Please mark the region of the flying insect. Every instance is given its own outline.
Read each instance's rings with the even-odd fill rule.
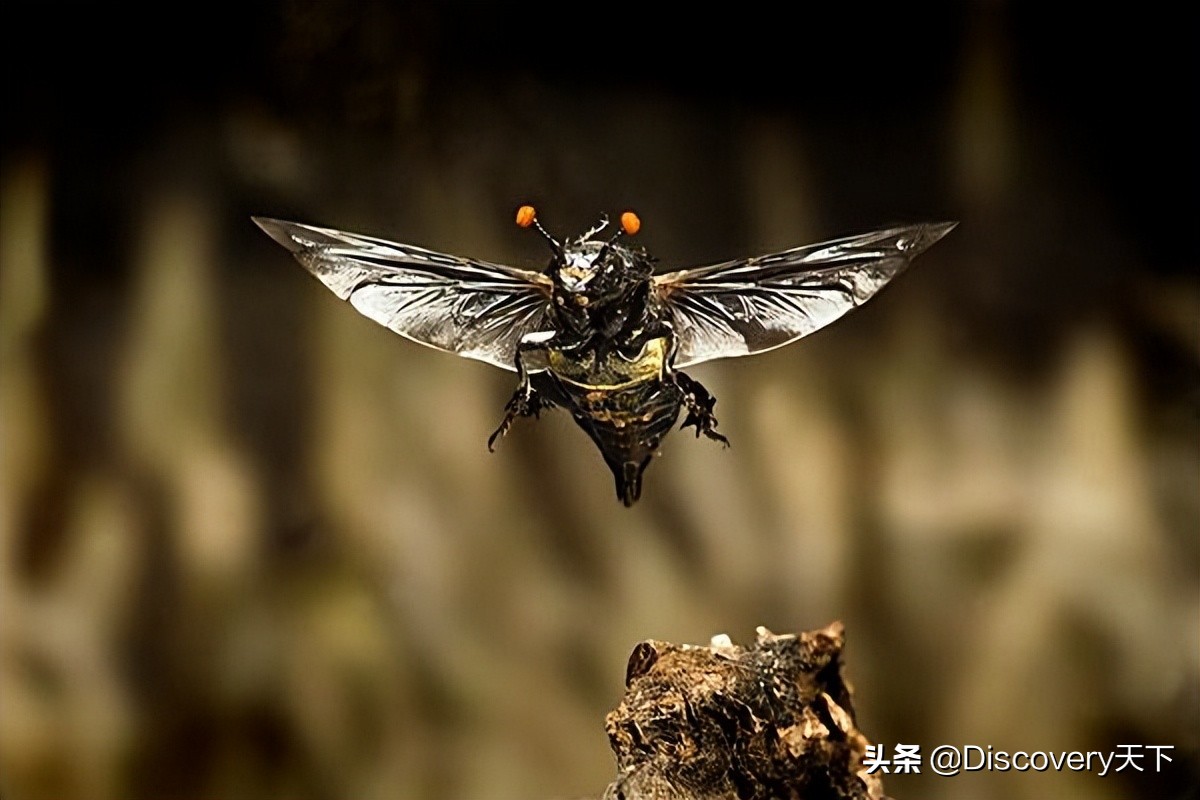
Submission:
[[[530,271],[337,230],[259,217],[253,220],[333,292],[369,318],[418,343],[516,372],[518,384],[487,447],[506,435],[516,419],[556,406],[564,408],[595,443],[613,474],[618,498],[628,507],[640,498],[644,471],[683,410],[686,414],[682,426],[728,447],[728,439],[718,432],[712,393],[681,369],[711,360],[755,354],[781,347],[816,331],[872,297],[916,257],[948,233],[957,223],[930,223],[890,228],[765,255],[659,274],[645,249],[627,243],[642,225],[634,212],[624,212],[613,235],[599,238],[609,224],[606,217],[580,237],[558,240],[543,228],[532,206],[522,206],[515,215],[518,226],[537,229],[553,254],[543,271]]]

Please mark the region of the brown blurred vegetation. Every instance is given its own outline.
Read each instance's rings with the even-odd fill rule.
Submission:
[[[234,13],[182,3],[180,23],[144,39],[98,11],[65,20],[40,5],[10,4],[5,78],[13,103],[0,172],[0,790],[6,798],[550,798],[598,792],[613,776],[602,718],[620,700],[625,658],[638,640],[703,641],[719,630],[745,640],[759,623],[784,632],[845,620],[861,727],[874,742],[991,744],[1000,749],[1107,749],[1126,742],[1176,746],[1167,774],[1002,774],[892,776],[888,792],[901,798],[1185,797],[1200,785],[1200,496],[1200,283],[1196,275],[1195,126],[1183,118],[1197,95],[1167,23],[1128,18],[1054,23],[998,3],[809,18],[801,31],[747,13],[699,34],[600,15],[588,31],[563,25],[554,8],[280,2]],[[546,258],[540,243],[511,226],[511,209],[530,200],[556,232],[582,231],[601,213],[636,207],[644,222],[641,242],[673,269],[902,222],[955,217],[962,225],[869,307],[796,347],[695,370],[714,392],[730,451],[677,434],[648,473],[643,502],[625,511],[596,452],[562,414],[518,426],[492,457],[483,446],[511,390],[512,375],[408,344],[339,303],[248,223],[250,213],[295,218],[535,268]],[[38,52],[66,58],[62,77],[22,57]]]

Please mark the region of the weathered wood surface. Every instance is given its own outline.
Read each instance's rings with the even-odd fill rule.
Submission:
[[[878,776],[866,774],[861,764],[868,741],[856,727],[850,689],[842,676],[843,626],[837,622],[824,629],[797,635],[776,635],[760,627],[756,643],[747,649],[733,644],[726,635],[715,636],[709,646],[680,645],[648,640],[635,646],[627,669],[625,698],[606,720],[606,729],[617,760],[618,778],[606,789],[605,800],[657,800],[661,798],[831,800],[883,800],[883,789]]]

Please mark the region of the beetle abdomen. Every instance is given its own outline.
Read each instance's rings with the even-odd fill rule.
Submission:
[[[640,497],[643,472],[657,451],[663,439],[677,420],[683,400],[682,392],[673,384],[658,380],[646,380],[623,389],[580,389],[568,384],[563,387],[570,400],[570,409],[578,425],[585,430],[601,451],[614,476],[618,496],[627,507]]]

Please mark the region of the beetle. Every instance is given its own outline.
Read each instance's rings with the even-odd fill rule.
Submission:
[[[627,242],[642,226],[636,214],[626,210],[612,236],[598,238],[608,226],[607,216],[581,236],[558,240],[542,226],[532,206],[518,208],[517,225],[538,230],[553,252],[548,265],[540,273],[342,231],[257,216],[254,221],[338,296],[366,316],[415,342],[516,372],[517,386],[487,444],[490,451],[518,419],[558,405],[568,411],[599,449],[614,476],[618,498],[629,507],[641,496],[643,473],[683,410],[687,410],[682,426],[728,447],[728,439],[718,432],[712,393],[681,369],[714,359],[751,355],[781,347],[818,330],[869,299],[921,253],[948,233],[957,223],[943,222],[894,227],[765,255],[659,274],[646,251]]]

